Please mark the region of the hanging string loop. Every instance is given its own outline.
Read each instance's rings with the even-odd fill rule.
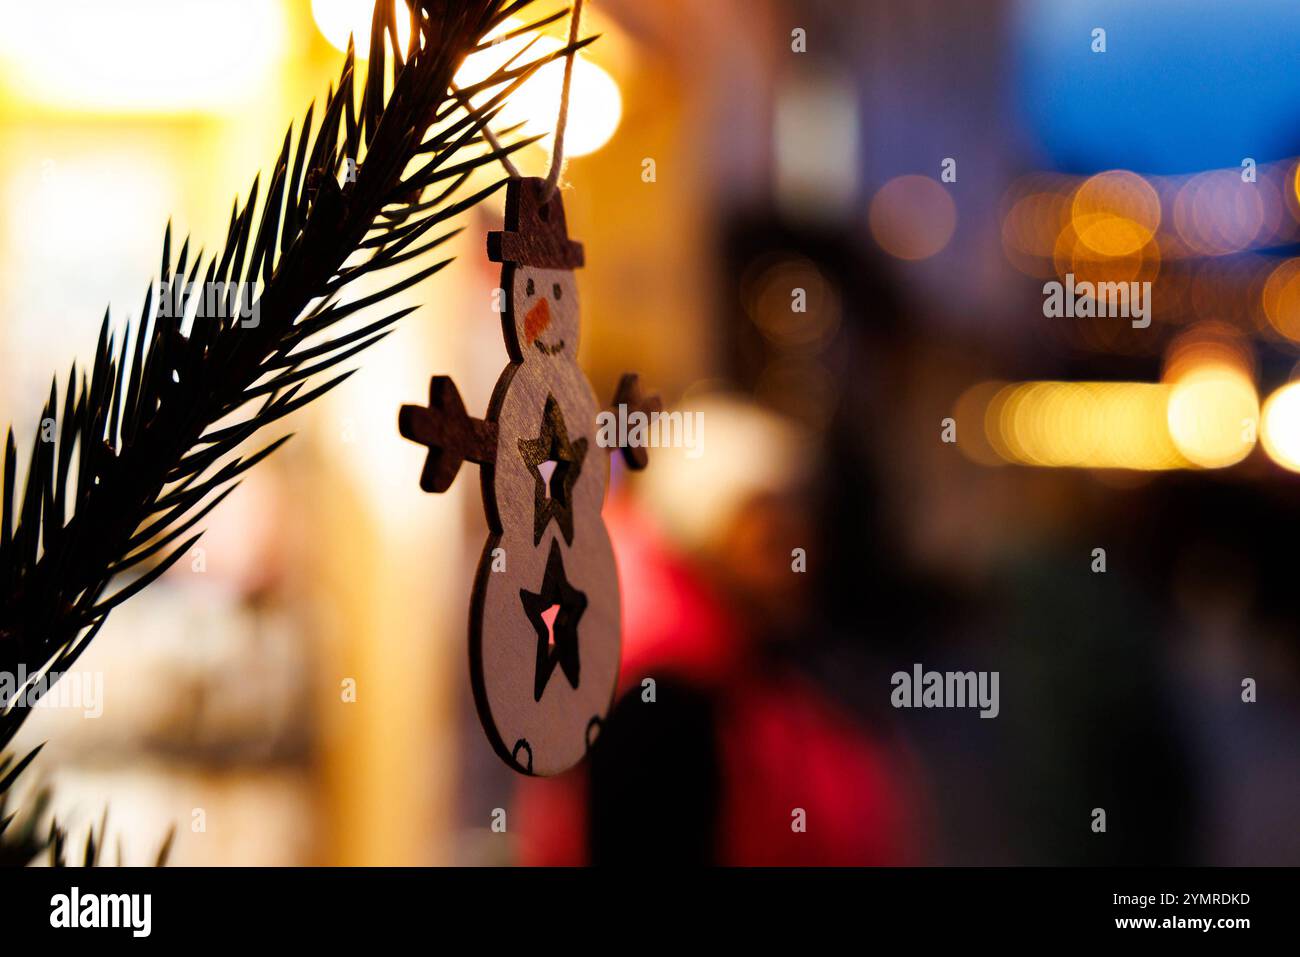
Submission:
[[[568,46],[571,50],[566,56],[559,111],[556,125],[550,169],[544,185],[543,203],[548,202],[555,193],[564,164],[563,143],[567,124],[574,56],[573,46],[577,42],[584,0],[574,0],[572,11]],[[522,179],[522,174],[507,154],[498,138],[485,122],[482,131],[486,140],[493,149],[500,154],[499,159],[510,178]],[[470,99],[453,83],[450,89],[465,109],[470,110],[472,106]]]
[[[546,181],[543,196],[543,202],[548,202],[554,195],[558,187],[559,179],[564,163],[563,146],[568,117],[572,75],[575,56],[574,46],[578,39],[583,6],[583,0],[573,0],[570,28],[568,43],[569,51],[566,57],[559,111],[554,138],[554,146],[551,165]]]

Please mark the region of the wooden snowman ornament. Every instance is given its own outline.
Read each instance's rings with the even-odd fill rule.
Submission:
[[[582,245],[569,240],[561,197],[540,178],[515,178],[508,182],[504,230],[488,235],[488,257],[502,264],[502,329],[510,361],[499,377],[485,420],[469,418],[454,383],[444,375],[431,378],[429,407],[403,406],[398,417],[400,434],[429,448],[420,486],[427,492],[445,492],[465,459],[479,464],[489,535],[474,579],[469,626],[471,679],[479,717],[497,753],[518,772],[553,775],[579,762],[594,742],[612,701],[619,669],[621,636],[619,589],[612,547],[600,513],[609,476],[608,449],[597,446],[598,403],[577,361],[580,318],[575,269],[584,263]],[[642,401],[635,375],[624,375],[613,403],[634,410],[657,411],[657,399]],[[622,448],[630,468],[646,466],[646,448]]]

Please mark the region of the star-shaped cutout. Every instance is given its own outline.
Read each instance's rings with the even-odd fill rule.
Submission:
[[[579,476],[588,445],[586,437],[570,442],[561,410],[553,395],[547,395],[538,439],[519,439],[518,446],[525,463],[535,478],[534,545],[539,544],[550,521],[554,518],[568,545],[573,543],[574,527],[572,492]],[[545,463],[554,463],[549,475],[542,474]]]
[[[536,594],[521,588],[520,597],[526,614],[537,634],[536,664],[534,689],[535,701],[540,701],[557,663],[573,688],[578,688],[580,666],[577,626],[587,606],[586,595],[570,585],[567,580],[558,539],[552,538],[541,590]]]

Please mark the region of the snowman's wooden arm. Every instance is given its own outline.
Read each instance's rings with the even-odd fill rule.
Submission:
[[[645,396],[640,387],[638,374],[626,372],[621,378],[613,398],[610,411],[618,420],[635,412],[641,412],[648,416],[661,412],[662,406],[660,398],[657,394]],[[620,450],[628,467],[634,470],[642,470],[648,465],[648,449],[643,446],[610,446]]]
[[[495,422],[471,418],[467,413],[455,384],[446,376],[431,377],[428,407],[403,405],[399,412],[399,431],[403,437],[428,447],[429,451],[420,481],[421,487],[426,492],[441,493],[449,488],[463,462],[467,460],[481,465],[494,462],[497,442],[497,426]]]

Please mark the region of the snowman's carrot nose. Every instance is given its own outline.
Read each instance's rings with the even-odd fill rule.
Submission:
[[[549,308],[549,300],[543,297],[538,300],[525,316],[525,330],[526,344],[530,345],[549,325],[551,320]]]

